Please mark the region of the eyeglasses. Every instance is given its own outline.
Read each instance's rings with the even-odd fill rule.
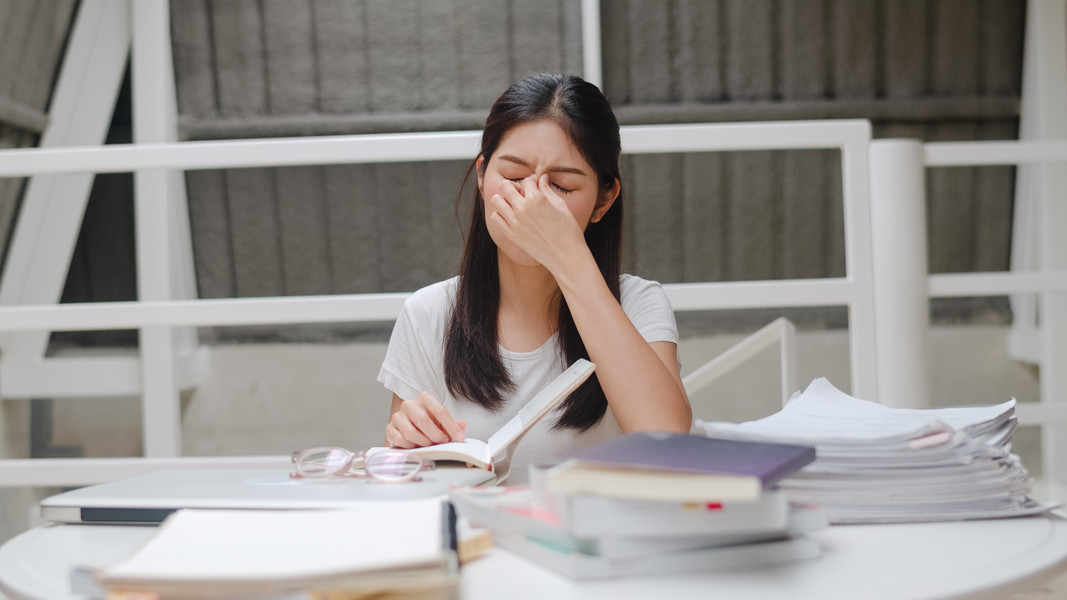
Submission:
[[[420,472],[434,470],[434,463],[417,454],[396,450],[385,450],[373,453],[369,456],[364,452],[354,452],[338,447],[315,447],[293,453],[291,460],[294,468],[289,477],[320,479],[336,477],[367,477],[378,481],[393,483],[417,480]]]

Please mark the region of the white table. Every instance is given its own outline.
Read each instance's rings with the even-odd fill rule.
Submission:
[[[812,535],[822,546],[822,555],[816,559],[758,567],[659,577],[627,578],[593,582],[576,582],[497,548],[462,568],[461,595],[465,600],[511,598],[624,600],[628,598],[724,598],[857,599],[910,599],[957,598],[1002,600],[1013,593],[1028,591],[1067,569],[1067,520],[1059,515],[956,523],[832,527]],[[154,532],[150,526],[46,525],[21,534],[0,547],[0,589],[12,599],[57,600],[82,598],[70,592],[69,572],[72,565],[106,565],[128,554]]]

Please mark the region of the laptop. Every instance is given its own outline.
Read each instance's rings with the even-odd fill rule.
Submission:
[[[61,523],[137,524],[158,524],[174,511],[184,508],[227,509],[299,509],[352,507],[367,502],[403,500],[445,494],[451,484],[476,485],[487,482],[494,474],[484,470],[461,467],[444,467],[422,474],[420,481],[400,483],[384,483],[371,480],[343,478],[322,480],[290,479],[288,469],[165,469],[65,492],[46,498],[40,502],[41,515],[45,520]]]

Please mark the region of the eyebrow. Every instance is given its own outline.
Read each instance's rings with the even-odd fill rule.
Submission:
[[[550,172],[570,173],[584,176],[586,173],[582,170],[574,167],[558,166],[552,166],[547,169]],[[518,157],[511,155],[501,155],[497,158],[529,168],[530,166],[527,162]]]

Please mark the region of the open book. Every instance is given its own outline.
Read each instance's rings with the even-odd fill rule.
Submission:
[[[462,442],[450,442],[411,449],[409,452],[418,453],[431,460],[454,461],[464,462],[475,467],[492,470],[493,460],[515,443],[546,414],[557,406],[588,378],[595,369],[595,364],[583,359],[579,359],[530,400],[518,413],[486,441],[470,438]],[[368,454],[391,449],[383,447],[369,449]]]

